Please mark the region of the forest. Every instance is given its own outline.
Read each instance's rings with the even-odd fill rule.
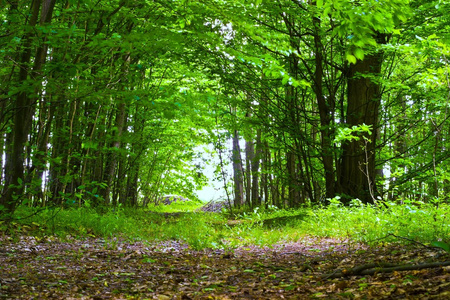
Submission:
[[[450,77],[450,0],[131,0],[0,0],[0,262],[9,273],[0,275],[0,298],[64,298],[229,299],[330,298],[334,299],[412,297],[433,299],[450,297],[450,227]],[[222,196],[218,199],[199,197],[198,191],[213,186]],[[40,265],[49,266],[40,275]]]

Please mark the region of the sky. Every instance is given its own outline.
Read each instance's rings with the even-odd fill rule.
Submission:
[[[214,179],[219,176],[213,173],[217,166],[220,162],[218,154],[216,153],[212,144],[195,147],[197,148],[194,150],[200,153],[202,158],[193,163],[200,163],[204,168],[203,173],[208,179],[208,185],[203,188],[203,189],[196,192],[200,200],[207,202],[213,200],[226,200],[226,193],[224,188],[222,175],[219,179]],[[232,172],[231,163],[225,166],[226,173],[231,176]],[[225,150],[226,153],[223,154],[225,164],[229,161],[228,154],[229,150]],[[207,165],[203,162],[205,159],[208,163]],[[232,179],[228,177],[227,182]]]

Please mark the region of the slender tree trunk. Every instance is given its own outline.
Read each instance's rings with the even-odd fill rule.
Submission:
[[[269,193],[269,188],[271,180],[270,177],[269,173],[270,169],[270,151],[267,140],[263,144],[262,155],[263,159],[262,160],[262,167],[261,165],[262,172],[261,178],[262,194],[262,201],[264,201],[264,204],[266,208],[268,207],[269,203],[273,203],[271,200],[271,196]]]
[[[255,207],[261,205],[261,200],[259,192],[259,172],[261,156],[262,147],[261,138],[261,129],[257,129],[256,144],[254,157],[253,157],[251,165],[252,181],[252,206]]]
[[[243,172],[242,163],[241,152],[239,144],[239,134],[237,130],[235,130],[233,135],[232,144],[232,158],[233,168],[234,190],[234,206],[238,207],[243,205],[243,177],[242,170]]]
[[[121,140],[123,129],[124,131],[126,116],[126,107],[124,102],[121,102],[118,107],[115,119],[115,126],[117,129],[115,136],[115,140],[112,144],[113,149],[109,158],[107,162],[107,169],[105,173],[105,179],[104,177],[105,187],[103,195],[105,204],[110,204],[110,199],[111,189],[113,185],[115,176],[118,158],[118,152],[121,147]]]
[[[127,192],[126,205],[132,207],[136,207],[138,203],[138,182],[139,176],[138,178],[139,173],[139,169],[138,165],[137,165],[130,167],[130,175],[128,176],[127,185],[127,189],[126,187]]]
[[[68,101],[63,100],[64,94],[58,96],[59,105],[56,107],[54,128],[51,139],[52,149],[51,160],[49,170],[49,187],[50,195],[47,201],[53,204],[59,204],[61,195],[59,194],[63,192],[63,179],[65,175],[65,170],[66,160],[68,159],[65,147],[70,146],[67,132],[68,114],[66,111],[68,107]]]
[[[320,119],[321,149],[322,162],[325,175],[325,192],[326,198],[333,198],[335,194],[335,174],[333,162],[333,132],[331,126],[332,119],[331,118],[335,108],[333,103],[328,96],[329,101],[325,98],[323,88],[323,66],[324,62],[323,55],[323,47],[320,32],[320,19],[314,17],[313,22],[315,31],[314,34],[315,60],[314,85],[313,89],[315,93],[319,110]]]
[[[250,128],[250,133],[248,133],[248,138],[245,139],[245,157],[246,161],[245,178],[246,185],[245,186],[245,203],[248,205],[252,206],[252,196],[251,194],[252,190],[251,185],[252,187],[252,163],[254,159],[255,155],[254,148],[253,136],[253,132]],[[247,113],[246,117],[248,118],[250,117],[250,113]]]
[[[287,166],[286,166],[288,177],[288,185],[287,183],[288,191],[288,207],[294,207],[298,205],[299,199],[300,182],[298,176],[297,164],[296,155],[292,152],[294,151],[288,151],[286,160]]]
[[[397,130],[405,126],[408,122],[407,116],[404,112],[395,125],[394,126],[394,130],[396,130],[399,132],[399,136],[394,140],[393,145],[393,156],[401,156],[406,157],[407,145],[406,143],[407,139],[405,130]],[[396,182],[399,179],[395,177],[391,177],[389,184],[389,192],[388,196],[389,200],[396,200],[403,197],[404,191],[396,189],[393,188],[397,185]],[[398,165],[396,169],[391,169],[391,173],[396,173],[401,175],[406,172],[406,166],[403,161]],[[406,99],[402,98],[401,101],[401,105],[402,111],[406,112]]]
[[[2,186],[3,182],[3,161],[3,155],[5,152],[5,144],[6,134],[5,134],[2,132],[0,132],[0,187]],[[0,125],[1,127],[1,123],[0,121]]]
[[[273,205],[278,206],[276,207],[281,207],[280,200],[280,188],[279,186],[280,176],[276,176],[272,175],[270,177],[270,181],[272,200]],[[279,150],[275,150],[273,154],[273,161],[274,169],[276,169],[278,165]]]
[[[74,173],[81,169],[81,175],[73,176],[74,180],[70,182],[71,185],[66,192],[70,193],[79,185],[89,188],[92,197],[85,195],[85,199],[92,201],[93,206],[100,204],[101,198],[92,195],[98,195],[98,188],[95,184],[103,183],[103,175],[105,171],[105,161],[103,148],[105,144],[106,129],[113,126],[107,126],[107,117],[108,110],[107,106],[99,105],[91,101],[85,103],[84,108],[84,114],[86,118],[87,125],[84,131],[83,139],[73,143],[76,145],[83,143],[87,146],[80,150],[81,152],[80,158],[72,157],[67,166],[67,173]],[[74,167],[71,171],[70,167],[73,165]],[[78,136],[73,136],[74,140]]]
[[[37,145],[37,151],[33,160],[33,165],[30,169],[34,170],[34,175],[31,181],[33,185],[35,190],[34,195],[34,205],[43,204],[44,200],[45,202],[43,191],[47,184],[46,182],[43,182],[43,178],[45,170],[47,170],[48,154],[48,150],[49,138],[55,110],[55,104],[51,104],[48,110],[44,109],[44,106],[41,102],[40,109],[41,111],[39,115],[40,122],[38,136],[36,143]]]
[[[120,200],[126,198],[126,184],[125,179],[127,160],[123,158],[119,160],[118,165],[118,172],[116,188],[114,190],[112,201],[113,206],[117,206],[118,203],[122,202],[124,202]]]
[[[290,127],[289,142],[293,145],[287,145],[286,162],[287,186],[288,191],[287,206],[290,207],[295,207],[299,198],[299,192],[300,184],[297,167],[296,153],[300,153],[302,151],[299,140],[299,137],[304,136],[300,126],[299,125],[299,121],[297,113],[297,94],[295,89],[293,86],[287,85],[285,89],[286,109],[289,120],[288,122]],[[298,64],[296,60],[292,59],[290,61],[290,69],[292,74],[296,74]]]
[[[139,113],[139,111],[143,109],[137,102],[133,115],[133,119],[134,118],[132,122],[134,131],[132,133],[135,139],[133,143],[131,143],[131,147],[130,151],[136,155],[129,156],[128,160],[126,192],[126,198],[121,199],[121,203],[127,206],[137,206],[138,202],[139,173],[140,171],[140,156],[144,151],[144,145],[140,140],[144,134],[144,127],[145,121]],[[168,156],[166,163],[170,160]]]

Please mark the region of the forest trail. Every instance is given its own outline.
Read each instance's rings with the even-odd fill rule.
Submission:
[[[368,299],[448,299],[450,295],[450,266],[400,272],[378,273],[372,276],[347,276],[327,280],[324,275],[370,263],[383,263],[414,264],[447,259],[436,250],[391,244],[374,248],[348,241],[307,237],[294,243],[276,245],[272,248],[251,246],[230,250],[211,250],[195,251],[177,241],[156,243],[137,242],[133,243],[113,239],[107,240],[97,238],[60,240],[56,238],[40,238],[21,236],[14,239],[5,235],[0,238],[0,263],[2,270],[0,277],[0,298],[41,299],[245,299],[307,299],[312,298],[335,299],[358,299],[364,297]]]

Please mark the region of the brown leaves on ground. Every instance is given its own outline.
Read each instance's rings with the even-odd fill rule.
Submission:
[[[406,248],[400,245],[392,245],[371,248],[347,241],[307,238],[297,242],[271,248],[245,247],[232,251],[216,250],[193,251],[186,246],[177,242],[166,242],[158,244],[120,242],[116,240],[105,241],[100,239],[78,240],[63,242],[53,239],[38,240],[32,237],[24,237],[14,242],[8,237],[2,237],[0,249],[0,298],[109,299],[302,299],[309,298],[342,299],[364,298],[371,299],[450,299],[450,267],[436,267],[427,269],[375,274],[370,276],[352,276],[329,279],[320,278],[325,274],[332,273],[336,270],[344,270],[368,263],[418,263],[445,260],[445,256],[438,259],[438,253],[422,248]]]

